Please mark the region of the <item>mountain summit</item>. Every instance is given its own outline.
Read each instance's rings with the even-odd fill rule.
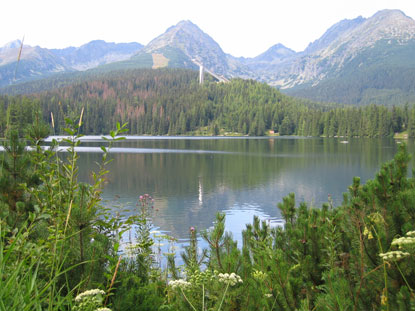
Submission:
[[[131,59],[146,64],[151,64],[152,68],[169,67],[181,67],[197,69],[198,65],[202,65],[209,70],[217,74],[227,76],[231,76],[236,73],[238,66],[236,65],[233,57],[224,53],[219,44],[197,26],[190,21],[186,20],[180,22],[176,25],[169,28],[164,33],[153,40]]]

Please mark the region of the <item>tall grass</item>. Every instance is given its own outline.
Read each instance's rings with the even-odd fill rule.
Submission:
[[[106,256],[111,256],[111,242],[107,234],[114,224],[101,220],[100,194],[106,172],[105,166],[111,161],[107,159],[108,148],[102,147],[104,154],[98,173],[93,173],[94,181],[92,185],[80,183],[77,178],[78,169],[76,148],[79,144],[80,130],[82,123],[83,110],[79,122],[67,120],[69,138],[64,141],[68,146],[69,157],[62,157],[56,152],[58,143],[54,141],[51,148],[45,149],[41,148],[41,136],[45,134],[33,129],[28,131],[33,147],[31,151],[16,147],[6,148],[1,161],[0,182],[0,311],[27,310],[72,310],[74,298],[80,292],[97,285],[104,287],[105,279],[103,271],[108,262]],[[111,132],[110,147],[118,134],[126,130],[118,124],[116,130]],[[11,146],[21,146],[22,142],[13,134],[7,143]],[[96,242],[91,242],[91,236],[96,237]],[[92,268],[98,266],[97,272]],[[14,187],[3,187],[10,184]]]

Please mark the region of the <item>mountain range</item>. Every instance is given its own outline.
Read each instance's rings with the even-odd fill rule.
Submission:
[[[37,46],[34,47],[26,45],[23,46],[19,63],[17,60],[22,43],[19,39],[7,44],[0,48],[0,87],[24,82],[35,79],[44,78],[53,74],[67,72],[82,71],[100,66],[105,64],[124,60],[128,59],[144,46],[137,43],[110,43],[100,40],[92,41],[79,47],[70,47],[62,49],[48,49]]]
[[[20,42],[13,42],[0,49],[0,87],[58,73],[91,69],[96,70],[110,70],[130,68],[159,68],[166,67],[198,69],[200,65],[218,76],[229,78],[241,77],[265,82],[280,89],[286,93],[316,100],[360,105],[373,103],[388,104],[401,104],[415,100],[415,21],[398,10],[383,10],[368,18],[358,17],[351,20],[342,20],[328,29],[320,38],[309,44],[304,51],[296,52],[279,43],[254,58],[235,57],[224,52],[216,41],[190,21],[182,21],[168,29],[144,47],[138,43],[119,44],[94,41],[77,48],[72,47],[59,50],[50,50],[37,47],[24,46],[20,63],[16,67],[16,63]]]

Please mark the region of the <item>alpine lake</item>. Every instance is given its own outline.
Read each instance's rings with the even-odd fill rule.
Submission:
[[[178,239],[178,245],[185,245],[189,235],[189,229],[194,226],[198,231],[212,228],[216,213],[221,212],[226,214],[226,228],[241,245],[242,233],[247,223],[252,223],[254,215],[274,226],[284,225],[277,207],[278,203],[291,192],[295,193],[297,206],[302,202],[317,208],[330,201],[334,207],[342,203],[344,194],[352,183],[353,177],[360,176],[362,183],[373,178],[383,163],[392,159],[401,141],[392,139],[275,137],[168,137],[130,136],[123,140],[115,143],[109,155],[112,161],[107,167],[109,171],[103,191],[103,205],[109,208],[113,213],[125,217],[130,213],[136,212],[140,195],[149,194],[154,200],[151,217],[154,230]],[[101,162],[100,147],[106,144],[101,138],[85,136],[79,148],[79,180],[84,181],[91,181],[91,171],[98,171],[97,162]],[[406,144],[411,155],[415,150],[415,145],[410,141]],[[124,235],[125,243],[133,234]],[[201,242],[201,247],[208,246]]]

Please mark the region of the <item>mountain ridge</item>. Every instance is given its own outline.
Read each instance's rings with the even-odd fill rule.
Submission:
[[[48,49],[35,46],[23,45],[22,51],[19,63],[17,64],[21,43],[20,39],[8,43],[4,46],[0,48],[0,87],[12,84],[19,83],[50,76],[57,73],[86,70],[92,68],[108,63],[128,59],[143,46],[138,43],[108,43],[102,40],[95,40],[78,47],[70,47],[62,49]]]
[[[48,72],[64,72],[70,70],[83,70],[93,68],[104,71],[133,68],[159,68],[166,67],[196,69],[201,65],[213,73],[229,78],[237,77],[257,80],[299,96],[314,99],[319,92],[318,100],[360,104],[363,97],[367,98],[365,103],[369,103],[372,97],[367,95],[366,89],[373,90],[371,94],[375,94],[377,89],[381,93],[392,93],[388,88],[388,79],[412,81],[415,72],[412,68],[415,64],[412,49],[415,42],[415,21],[399,10],[383,10],[367,18],[360,17],[342,20],[328,28],[322,36],[309,44],[304,51],[296,52],[279,43],[272,46],[264,52],[253,58],[235,57],[224,52],[216,41],[188,19],[172,26],[130,56],[126,53],[116,61],[120,54],[108,52],[110,48],[106,42],[107,53],[104,58],[99,51],[99,46],[102,42],[98,40],[90,42],[89,55],[83,55],[83,61],[75,65],[69,56],[76,52],[81,55],[82,48],[68,48],[57,51],[48,52],[49,58],[58,55],[57,59],[50,59],[51,67]],[[350,100],[344,100],[345,96],[340,97],[333,93],[337,88],[350,89]],[[399,86],[393,92],[407,94],[403,97],[412,99],[412,95],[408,97],[409,88]],[[359,77],[360,85],[356,85],[353,76]],[[405,77],[399,77],[398,71],[405,73]],[[1,52],[5,48],[0,48],[0,65],[2,61]],[[385,80],[380,83],[379,76],[383,76]],[[9,44],[16,47],[18,42]],[[0,66],[0,78],[2,73],[2,66]],[[371,81],[366,81],[370,77]]]

